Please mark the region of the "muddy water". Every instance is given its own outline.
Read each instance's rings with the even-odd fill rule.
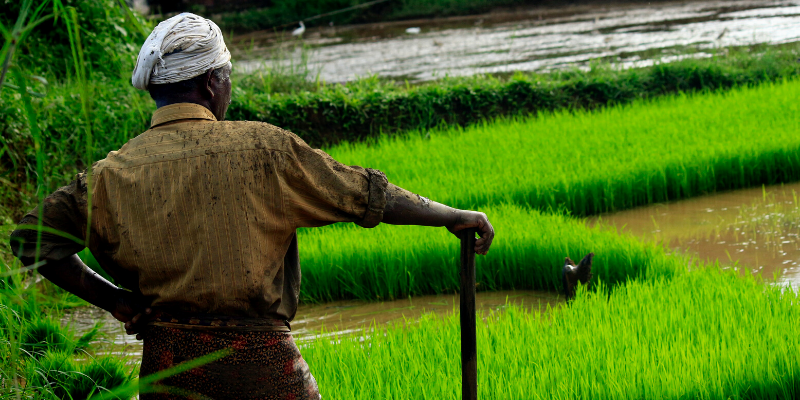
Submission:
[[[291,324],[294,337],[302,348],[303,342],[319,338],[322,331],[326,332],[324,336],[346,333],[358,333],[372,323],[383,325],[401,324],[405,321],[415,321],[428,312],[443,316],[459,309],[459,297],[454,295],[438,295],[436,296],[423,296],[400,300],[385,302],[341,301],[316,305],[301,305],[294,320]],[[70,311],[65,315],[64,322],[73,324],[80,331],[90,330],[96,322],[103,322],[104,339],[95,345],[96,354],[111,354],[127,360],[132,363],[138,363],[142,353],[142,343],[125,334],[121,324],[107,313],[97,308],[87,307]],[[476,300],[476,307],[479,312],[487,312],[491,310],[501,310],[509,304],[516,304],[532,310],[545,309],[549,305],[553,308],[562,302],[563,298],[554,293],[531,291],[478,292]]]
[[[797,194],[800,194],[800,183],[743,190],[692,199],[666,204],[659,204],[592,218],[593,223],[600,221],[641,237],[661,241],[670,248],[688,253],[707,261],[719,260],[721,264],[732,265],[762,274],[764,278],[785,284],[800,285],[800,212]]]
[[[319,78],[328,82],[340,82],[375,74],[383,77],[413,81],[431,80],[446,75],[455,76],[516,71],[541,71],[569,67],[586,67],[594,60],[613,61],[622,67],[645,66],[657,61],[668,62],[687,57],[709,57],[715,49],[733,46],[788,43],[800,40],[800,2],[767,0],[705,1],[609,6],[568,6],[556,8],[537,8],[477,16],[355,26],[309,29],[302,41],[313,48],[307,56],[310,69],[319,73]],[[237,70],[252,71],[267,66],[277,47],[284,47],[296,40],[269,33],[256,33],[232,39]],[[296,51],[278,62],[298,64],[301,54]],[[421,34],[406,34],[405,29],[412,26],[421,28]]]

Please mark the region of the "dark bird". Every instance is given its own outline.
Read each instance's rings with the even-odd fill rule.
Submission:
[[[591,267],[594,254],[589,252],[577,265],[568,257],[566,257],[564,266],[562,270],[562,281],[567,300],[571,300],[575,296],[576,288],[579,283],[587,285],[592,278]]]

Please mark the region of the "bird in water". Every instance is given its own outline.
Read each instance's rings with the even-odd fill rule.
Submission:
[[[562,270],[562,281],[567,300],[568,301],[574,298],[577,285],[582,284],[587,285],[592,278],[591,269],[592,261],[594,254],[589,252],[577,265],[568,257],[566,257],[564,266]]]
[[[292,36],[302,36],[306,29],[304,24],[303,21],[300,21],[299,25],[301,26],[292,32]]]

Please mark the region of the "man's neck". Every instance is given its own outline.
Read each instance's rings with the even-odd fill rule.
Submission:
[[[159,99],[155,100],[157,108],[160,108],[168,105],[182,103],[191,103],[200,105],[210,110],[211,110],[211,106],[208,101],[201,99],[182,98],[180,99]]]

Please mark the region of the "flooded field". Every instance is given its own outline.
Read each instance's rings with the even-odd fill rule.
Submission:
[[[291,324],[293,335],[302,348],[302,342],[319,338],[319,332],[324,330],[326,336],[342,333],[358,332],[370,324],[401,324],[407,321],[417,321],[423,314],[430,313],[445,315],[459,309],[459,297],[455,295],[439,295],[437,296],[423,296],[387,302],[340,301],[315,305],[301,305],[294,320]],[[138,365],[142,352],[142,343],[127,335],[119,322],[108,313],[94,307],[85,307],[70,311],[65,315],[64,322],[74,324],[80,332],[90,330],[98,320],[103,322],[104,340],[95,344],[98,353],[116,355]],[[565,299],[554,293],[531,291],[501,291],[497,292],[478,292],[475,306],[480,313],[503,309],[509,304],[521,305],[526,308],[535,310],[540,308],[555,307]]]
[[[644,238],[661,241],[671,248],[682,251],[708,261],[719,260],[721,264],[737,265],[759,274],[771,281],[776,274],[778,283],[800,286],[800,212],[797,195],[800,191],[800,183],[750,189],[702,197],[666,204],[659,204],[601,216],[592,220],[615,226],[620,229]]]
[[[558,68],[586,67],[594,60],[611,61],[623,67],[646,66],[658,61],[667,62],[689,57],[710,57],[714,52],[724,47],[787,43],[800,40],[800,1],[712,1],[606,6],[570,6],[555,8],[534,8],[513,12],[454,18],[309,29],[302,40],[309,47],[308,67],[326,82],[342,82],[370,75],[413,81],[424,81],[446,76],[464,76],[482,73],[499,73],[517,71],[545,71]],[[269,33],[257,32],[232,39],[236,69],[246,72],[269,66],[277,48],[293,46],[298,40]],[[295,50],[277,62],[298,64],[301,58],[301,51]],[[419,27],[420,34],[407,34],[406,28]]]

